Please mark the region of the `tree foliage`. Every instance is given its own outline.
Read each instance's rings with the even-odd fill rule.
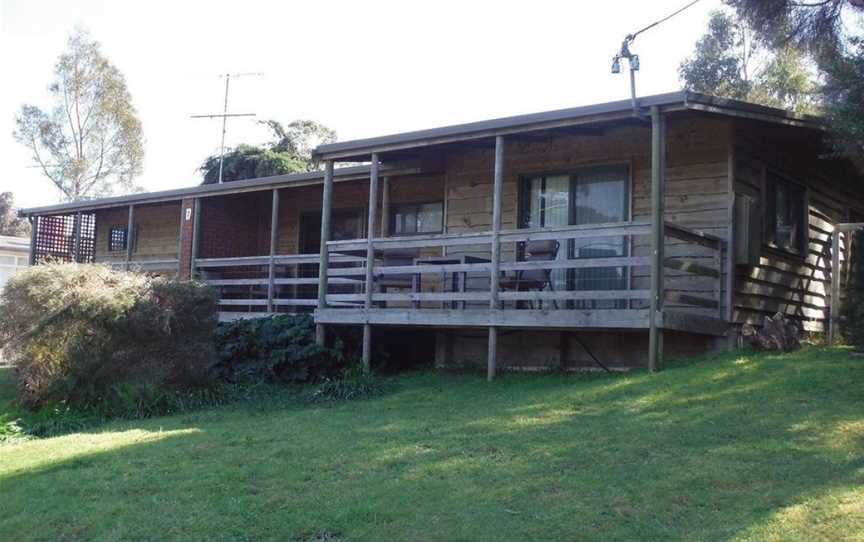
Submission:
[[[332,129],[310,120],[296,120],[285,126],[276,120],[258,121],[273,133],[273,140],[262,146],[242,144],[225,153],[223,164],[223,182],[317,170],[318,164],[313,160],[312,152],[318,145],[335,141],[336,133]],[[216,154],[208,157],[200,168],[204,178],[203,184],[210,184],[219,182],[219,172],[220,156]]]
[[[33,161],[61,192],[66,201],[135,190],[134,179],[141,171],[144,151],[141,125],[122,74],[102,53],[100,45],[85,30],[78,28],[69,37],[66,51],[59,57],[54,69],[54,79],[48,88],[54,104],[47,111],[30,104],[23,104],[16,116],[15,138],[31,151]]]
[[[14,198],[12,192],[4,192],[0,194],[0,235],[23,237],[29,235],[30,231],[30,226],[27,220],[17,216],[14,204]]]
[[[754,38],[745,21],[729,13],[720,10],[712,12],[705,35],[697,41],[693,55],[682,62],[679,68],[679,74],[685,88],[699,92],[735,99],[749,101],[775,107],[791,109],[801,112],[812,112],[815,106],[814,96],[815,88],[806,65],[806,60],[794,45],[788,44],[776,49],[761,46]]]
[[[840,151],[859,160],[864,158],[864,45],[864,29],[861,19],[864,14],[864,0],[826,0],[810,2],[791,0],[726,0],[762,41],[776,48],[791,45],[809,54],[818,69],[822,82],[818,90],[824,113],[831,126],[835,145]]]

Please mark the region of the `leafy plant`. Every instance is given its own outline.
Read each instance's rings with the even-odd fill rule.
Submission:
[[[310,402],[347,401],[352,400],[365,399],[384,394],[387,390],[387,386],[382,380],[372,374],[364,374],[358,364],[345,370],[336,378],[328,378],[319,384],[308,396]]]
[[[332,347],[322,347],[315,342],[315,324],[310,315],[279,315],[267,318],[245,319],[219,325],[215,334],[218,361],[213,368],[214,374],[221,380],[230,382],[255,381],[309,382],[335,375],[345,364],[344,348],[341,340],[336,340]]]

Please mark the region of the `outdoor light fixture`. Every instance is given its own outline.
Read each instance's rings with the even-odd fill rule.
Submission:
[[[611,68],[611,73],[615,74],[619,74],[621,70],[620,62],[620,58],[616,55],[613,59],[613,60]]]
[[[639,61],[639,56],[635,54],[633,54],[630,58],[630,66],[631,70],[636,71],[638,71],[640,66]]]

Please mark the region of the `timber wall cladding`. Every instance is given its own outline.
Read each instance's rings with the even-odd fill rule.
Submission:
[[[607,127],[596,135],[571,135],[551,136],[545,140],[520,141],[516,135],[505,139],[504,162],[504,191],[502,229],[517,228],[518,184],[521,176],[560,171],[571,171],[584,166],[608,164],[628,164],[631,172],[631,208],[633,220],[650,221],[651,202],[650,127],[628,124]],[[702,118],[690,115],[669,116],[667,131],[666,204],[666,221],[727,238],[729,229],[728,155],[731,148],[731,122],[725,119]],[[447,232],[487,231],[491,228],[492,208],[492,174],[494,151],[491,146],[487,149],[477,149],[452,152],[447,157]],[[667,269],[665,273],[667,290],[710,296],[716,284],[712,279]],[[666,257],[684,257],[713,267],[710,251],[699,246],[666,238]],[[650,270],[645,266],[633,268],[631,280],[632,288],[649,288]],[[650,256],[650,237],[642,236],[634,239],[632,254],[636,256]],[[464,252],[489,257],[489,246],[451,248],[450,253]],[[506,242],[502,247],[502,260],[513,259],[515,244]],[[691,312],[716,316],[718,310],[682,307]],[[634,301],[633,308],[640,308],[640,303]],[[725,308],[725,296],[721,296],[721,302]],[[667,302],[667,307],[678,307]]]
[[[136,206],[134,219],[137,237],[132,256],[133,260],[165,260],[178,258],[178,238],[180,227],[180,208],[179,201],[165,204]],[[108,238],[112,226],[128,227],[128,207],[96,210],[95,262],[125,261],[126,249],[112,251],[108,251]]]
[[[853,185],[851,176],[831,161],[819,159],[821,134],[738,121],[736,127],[735,192],[753,197],[759,206],[763,204],[763,177],[767,167],[807,185],[809,201],[809,228],[808,251],[805,258],[761,246],[759,264],[752,266],[737,266],[733,307],[733,322],[761,324],[764,316],[780,312],[802,323],[806,331],[822,332],[829,313],[828,298],[830,292],[831,234],[834,224],[848,220],[850,213],[864,210],[864,197],[860,188]]]
[[[306,186],[304,187],[281,189],[280,194],[280,202],[277,247],[277,254],[297,254],[300,246],[300,221],[302,216],[308,214],[320,214],[322,201],[322,186]],[[390,205],[426,202],[443,201],[443,175],[423,175],[407,177],[394,177],[390,179]],[[361,212],[363,235],[366,228],[366,211],[368,207],[369,187],[368,180],[338,182],[334,183],[332,198],[332,211],[356,210]],[[383,191],[383,182],[379,178],[378,213],[376,221],[376,229],[380,232]],[[270,227],[269,222],[264,226],[268,240]]]

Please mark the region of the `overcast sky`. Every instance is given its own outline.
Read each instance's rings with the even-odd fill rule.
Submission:
[[[686,0],[435,1],[431,2],[354,0],[344,1],[198,1],[0,0],[0,191],[13,190],[19,207],[58,203],[61,194],[31,164],[28,151],[12,139],[14,114],[23,102],[48,106],[46,87],[52,77],[53,66],[75,24],[82,24],[103,44],[103,51],[125,76],[145,133],[145,165],[138,183],[148,191],[195,185],[201,180],[196,168],[208,154],[219,151],[220,121],[188,118],[193,114],[221,112],[224,84],[215,74],[234,72],[261,72],[265,75],[232,80],[229,109],[237,113],[255,112],[258,119],[313,119],[334,129],[343,140],[628,98],[627,75],[610,75],[609,64],[623,37],[683,6]],[[677,66],[704,31],[709,11],[720,6],[720,0],[701,0],[696,6],[638,37],[633,48],[642,60],[636,88],[641,95],[678,90]],[[229,120],[227,144],[262,143],[268,135],[250,119]]]

